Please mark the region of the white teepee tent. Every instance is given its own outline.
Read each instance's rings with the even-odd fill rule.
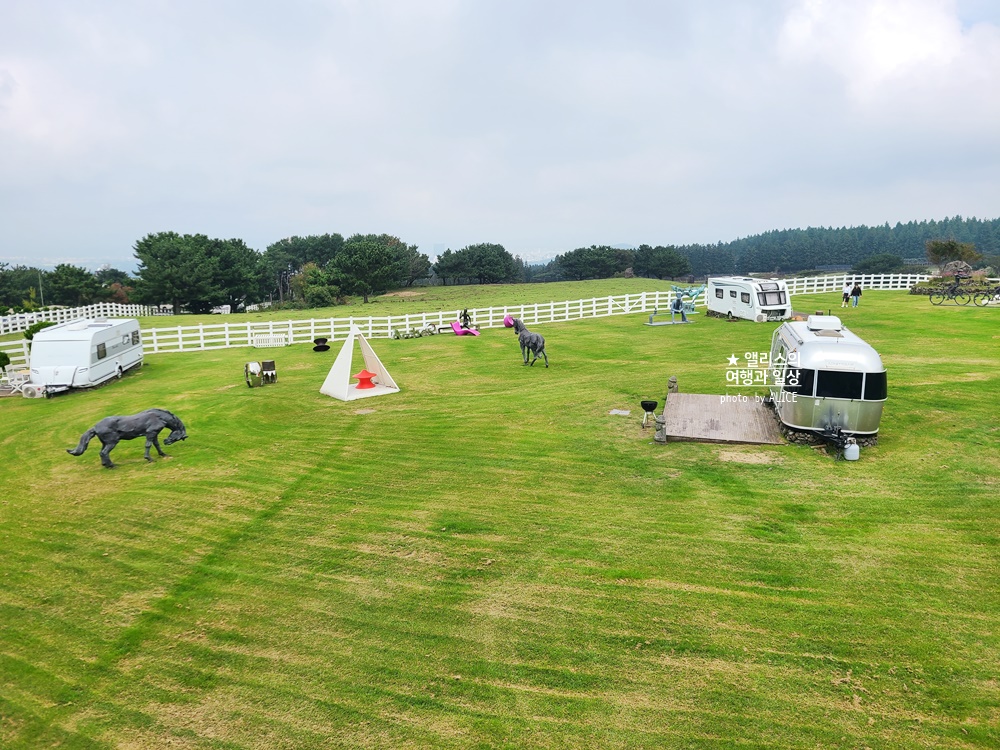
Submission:
[[[400,390],[359,329],[354,326],[342,347],[320,390],[324,394],[345,401],[394,393]],[[359,389],[358,384],[353,382],[352,363],[355,340],[359,341],[364,363],[364,369],[375,375],[371,380],[373,387]]]

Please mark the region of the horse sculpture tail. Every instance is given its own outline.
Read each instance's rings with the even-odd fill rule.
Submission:
[[[76,448],[72,449],[66,449],[68,454],[75,456],[80,456],[85,452],[90,442],[97,434],[95,430],[91,428],[83,434]]]

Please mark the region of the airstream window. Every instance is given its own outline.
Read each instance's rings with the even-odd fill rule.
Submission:
[[[742,293],[741,294],[741,301],[746,304],[750,304],[750,294],[745,292],[744,292]]]
[[[105,358],[107,353],[106,350],[106,343],[101,343],[97,345],[97,357],[99,360]]]
[[[810,369],[798,368],[786,368],[784,376],[784,381],[783,390],[786,392],[806,396],[812,396],[815,371]]]
[[[816,397],[821,398],[860,399],[862,395],[862,383],[863,373],[857,372],[823,371],[818,371]]]
[[[866,373],[864,392],[864,400],[874,400],[872,401],[885,400],[887,397],[887,383],[886,372],[878,373]]]
[[[716,298],[720,299],[724,298],[724,293],[723,289],[719,288],[716,288],[715,293]]]

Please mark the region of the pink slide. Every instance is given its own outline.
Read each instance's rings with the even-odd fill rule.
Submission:
[[[456,335],[464,335],[469,334],[477,336],[480,335],[480,331],[472,329],[462,328],[461,325],[458,321],[454,321],[451,325]]]

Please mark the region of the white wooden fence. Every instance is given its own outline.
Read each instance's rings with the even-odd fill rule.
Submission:
[[[147,329],[143,330],[144,350],[149,353],[249,346],[271,346],[285,344],[311,343],[317,338],[325,338],[331,341],[344,340],[355,325],[369,338],[391,338],[395,332],[448,327],[460,317],[461,309],[390,316],[357,316],[337,318],[260,322],[231,322]],[[505,315],[520,318],[528,325],[651,311],[657,307],[666,309],[674,292],[660,291],[581,300],[505,306],[468,310],[472,323],[482,329],[502,326]]]
[[[17,332],[25,330],[35,323],[39,322],[48,321],[59,323],[85,318],[107,317],[112,318],[128,318],[149,316],[153,314],[153,308],[142,305],[123,305],[116,303],[97,303],[86,307],[68,308],[61,308],[37,312],[23,313],[0,317],[0,335]]]
[[[840,291],[845,283],[860,283],[863,289],[899,290],[909,289],[917,283],[929,280],[931,276],[918,274],[862,274],[843,273],[825,276],[785,279],[790,295]]]
[[[331,341],[344,340],[353,326],[358,326],[367,338],[390,338],[396,332],[449,326],[460,317],[460,309],[383,317],[365,316],[287,321],[251,322],[225,322],[150,328],[142,330],[144,353],[152,353],[312,343],[316,338],[325,338]],[[634,294],[566,301],[496,307],[468,310],[473,323],[482,329],[502,326],[505,315],[520,318],[528,325],[619,315],[651,312],[655,309],[666,310],[673,297],[673,291],[654,291]],[[840,291],[845,282],[860,282],[864,289],[904,290],[931,277],[923,275],[872,275],[838,274],[827,276],[785,279],[792,295]],[[101,312],[88,312],[93,308],[78,308],[67,319],[91,316],[127,317],[148,314],[140,311],[128,313],[128,306],[117,305],[113,311],[100,305]],[[27,341],[0,342],[0,351],[7,351],[14,367],[26,367],[28,360]],[[703,294],[696,305],[705,306]]]

